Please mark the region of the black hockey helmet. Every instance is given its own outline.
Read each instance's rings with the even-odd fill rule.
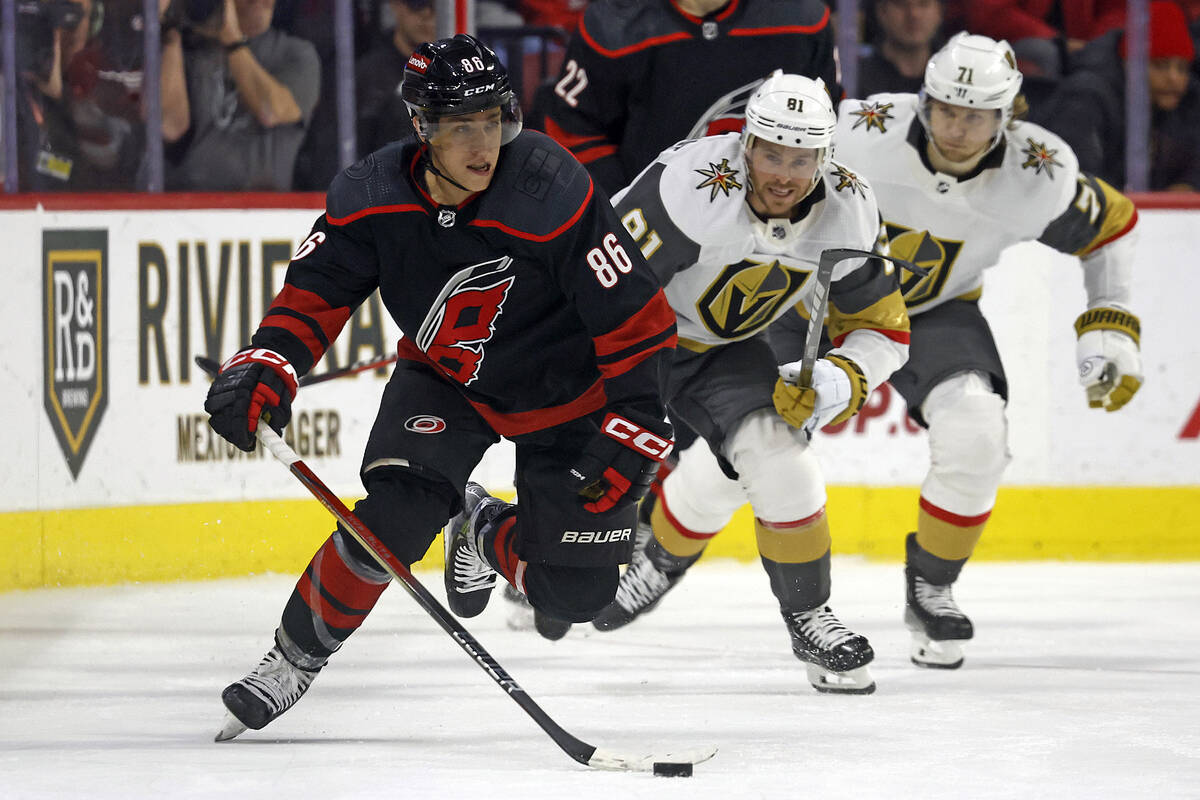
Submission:
[[[469,34],[458,34],[449,38],[421,44],[407,60],[400,89],[401,96],[417,124],[418,135],[427,140],[436,134],[436,125],[441,118],[473,113],[499,107],[502,113],[502,144],[506,144],[516,137],[522,126],[521,111],[504,66],[490,48]]]

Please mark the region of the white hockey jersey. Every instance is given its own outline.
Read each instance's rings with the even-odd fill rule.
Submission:
[[[913,261],[931,271],[927,277],[905,276],[902,287],[910,315],[914,316],[954,298],[976,298],[982,291],[983,271],[997,262],[1003,249],[1021,241],[1038,240],[1058,250],[1083,257],[1090,308],[1101,305],[1127,308],[1135,210],[1129,200],[1104,182],[1080,172],[1075,155],[1065,141],[1038,125],[1019,121],[1005,131],[1003,144],[988,154],[973,172],[960,178],[936,171],[924,155],[925,134],[917,115],[917,94],[878,94],[863,100],[847,100],[840,103],[834,150],[839,160],[868,177],[875,191],[893,255]]]
[[[881,234],[875,197],[868,184],[839,163],[829,163],[822,182],[804,202],[806,214],[795,222],[784,219],[761,220],[746,204],[748,178],[738,133],[684,141],[663,153],[612,200],[620,217],[661,282],[677,318],[680,346],[697,351],[754,336],[798,303],[808,302],[821,251],[839,246],[873,251]],[[908,322],[890,264],[884,263],[877,281],[865,281],[859,290],[870,287],[871,296],[848,297],[831,292],[831,335],[845,354],[861,365],[874,386],[907,359]],[[839,262],[833,274],[834,283],[864,266],[865,258]],[[884,341],[861,342],[866,352],[849,340],[854,331],[878,333]],[[893,351],[879,359],[881,349]]]

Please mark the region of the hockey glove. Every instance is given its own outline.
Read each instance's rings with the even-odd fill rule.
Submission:
[[[222,437],[244,451],[250,452],[255,449],[259,417],[264,415],[272,429],[281,434],[291,415],[290,404],[297,391],[298,379],[295,370],[283,356],[263,348],[248,348],[235,354],[221,366],[219,374],[211,385],[205,403],[205,410],[210,416],[209,425]]]
[[[847,358],[833,353],[814,362],[811,387],[798,386],[795,382],[800,374],[801,362],[793,362],[779,366],[780,377],[777,381],[773,396],[774,405],[782,418],[793,426],[804,430],[810,434],[828,424],[839,424],[849,419],[861,409],[869,394],[867,381],[859,365]]]
[[[577,492],[585,499],[584,508],[593,513],[605,512],[621,504],[635,502],[645,496],[658,470],[659,464],[674,447],[672,426],[664,420],[609,412],[570,470],[569,477]]]
[[[1085,387],[1089,408],[1103,408],[1109,412],[1116,411],[1129,402],[1142,384],[1143,374],[1139,347],[1140,335],[1140,322],[1136,316],[1120,309],[1101,307],[1088,310],[1076,320],[1075,327],[1078,337],[1076,351],[1080,382]]]

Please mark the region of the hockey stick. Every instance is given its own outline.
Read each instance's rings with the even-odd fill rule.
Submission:
[[[789,382],[801,386],[810,387],[828,306],[828,298],[834,267],[838,262],[852,258],[875,258],[889,261],[906,270],[922,276],[928,275],[928,270],[903,259],[852,248],[834,248],[823,250],[819,258],[809,323],[804,342],[800,371],[783,377]]]
[[[673,753],[630,755],[596,747],[577,738],[565,730],[544,711],[487,651],[433,596],[358,518],[340,500],[263,419],[256,430],[260,441],[310,492],[376,560],[382,568],[403,585],[412,597],[450,636],[542,729],[570,757],[581,764],[603,770],[653,772],[660,764],[670,771],[685,765],[690,775],[690,766],[708,760],[716,754],[716,747],[693,748]]]
[[[329,370],[323,373],[307,375],[299,380],[298,385],[304,387],[382,367],[395,362],[399,356],[394,354],[387,356],[377,356],[355,362],[345,367]],[[204,371],[211,376],[216,375],[221,367],[217,361],[206,356],[198,355],[193,358],[196,364]]]

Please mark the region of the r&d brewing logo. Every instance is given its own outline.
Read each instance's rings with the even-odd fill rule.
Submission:
[[[43,232],[44,405],[71,472],[77,478],[107,403],[107,230],[53,230]]]

